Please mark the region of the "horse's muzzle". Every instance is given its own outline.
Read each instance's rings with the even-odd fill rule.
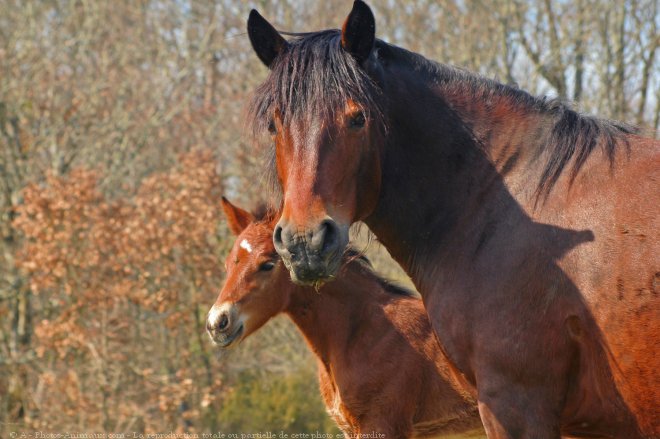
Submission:
[[[273,239],[276,250],[289,270],[293,281],[299,284],[319,286],[333,279],[341,266],[342,256],[348,242],[348,227],[341,227],[334,220],[326,219],[316,227],[296,233],[290,231],[298,229],[282,220],[276,226]]]

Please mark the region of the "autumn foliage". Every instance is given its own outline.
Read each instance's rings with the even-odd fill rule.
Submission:
[[[40,296],[39,321],[35,322],[35,351],[44,372],[37,374],[37,395],[28,402],[26,423],[37,428],[57,428],[58,419],[77,418],[85,425],[120,431],[131,425],[158,431],[165,425],[184,428],[188,419],[198,418],[203,411],[218,410],[215,399],[221,392],[222,382],[217,364],[212,369],[204,327],[205,314],[222,280],[220,211],[221,181],[212,154],[207,150],[182,155],[177,167],[170,172],[156,174],[144,180],[135,194],[109,199],[98,190],[99,172],[77,168],[65,177],[48,176],[43,184],[31,184],[24,190],[24,203],[18,208],[14,225],[25,236],[25,243],[17,256],[17,264],[30,277],[30,291]]]

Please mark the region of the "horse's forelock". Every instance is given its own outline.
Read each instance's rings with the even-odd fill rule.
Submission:
[[[264,82],[255,90],[249,107],[248,122],[251,126],[253,139],[261,139],[267,130],[274,113],[278,109],[285,125],[296,118],[334,118],[336,112],[343,111],[348,100],[357,103],[376,126],[385,129],[382,101],[380,89],[358,62],[342,48],[340,43],[341,35],[340,30],[326,30],[312,33],[281,33],[292,38],[287,47],[272,64],[270,73]],[[275,157],[274,148],[270,147],[265,152],[266,182],[269,189],[273,207],[278,207],[281,194],[275,166]]]
[[[280,111],[285,124],[294,119],[309,117],[332,117],[336,111],[342,111],[349,99],[360,105],[370,118],[382,123],[382,112],[380,102],[380,91],[374,82],[356,60],[342,48],[340,43],[341,35],[339,30],[328,30],[313,33],[289,34],[294,36],[286,50],[274,61],[270,74],[254,93],[249,112],[254,135],[260,136],[267,128],[276,108]]]

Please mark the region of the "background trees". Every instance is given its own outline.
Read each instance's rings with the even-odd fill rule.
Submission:
[[[203,331],[203,319],[223,280],[222,260],[230,242],[217,201],[223,193],[244,206],[264,198],[259,153],[248,140],[242,125],[249,94],[267,73],[252,53],[244,28],[249,8],[256,7],[280,29],[301,31],[340,26],[351,2],[165,0],[126,2],[0,0],[0,184],[0,436],[8,428],[91,429],[148,431],[283,428],[318,428],[324,415],[314,389],[313,362],[286,320],[275,321],[245,346],[224,355],[214,350]],[[460,65],[536,93],[562,96],[584,111],[658,129],[660,116],[659,12],[656,0],[578,0],[571,2],[543,0],[408,0],[374,0],[379,36],[437,60]],[[383,271],[403,279],[376,244],[363,241]],[[264,425],[250,425],[250,419],[263,419]],[[260,395],[259,402],[244,395]]]

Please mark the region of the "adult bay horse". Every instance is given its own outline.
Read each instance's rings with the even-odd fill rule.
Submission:
[[[375,38],[375,16],[364,2],[357,0],[341,29],[294,35],[288,41],[254,10],[248,19],[248,34],[259,59],[271,69],[268,77],[256,91],[252,107],[255,130],[270,131],[274,144],[273,166],[282,190],[282,214],[274,234],[274,243],[296,282],[319,285],[332,279],[341,265],[350,223],[363,220],[412,278],[421,294],[435,332],[452,363],[476,389],[480,414],[489,438],[556,438],[560,436],[635,438],[660,437],[660,306],[658,296],[660,270],[658,181],[660,158],[658,142],[642,137],[625,125],[579,114],[560,101],[536,98],[525,92],[425,58]]]
[[[328,411],[340,428],[353,439],[358,434],[380,433],[385,438],[431,437],[442,434],[482,432],[476,401],[453,372],[437,343],[421,301],[417,296],[385,281],[373,272],[368,261],[356,254],[346,255],[345,263],[335,282],[323,286],[318,292],[312,287],[298,286],[292,282],[273,245],[273,217],[259,213],[255,216],[223,199],[223,205],[231,230],[238,236],[226,261],[227,279],[207,319],[207,330],[212,339],[223,348],[233,345],[255,332],[271,318],[280,313],[287,314],[303,334],[308,345],[317,358],[321,394]]]

